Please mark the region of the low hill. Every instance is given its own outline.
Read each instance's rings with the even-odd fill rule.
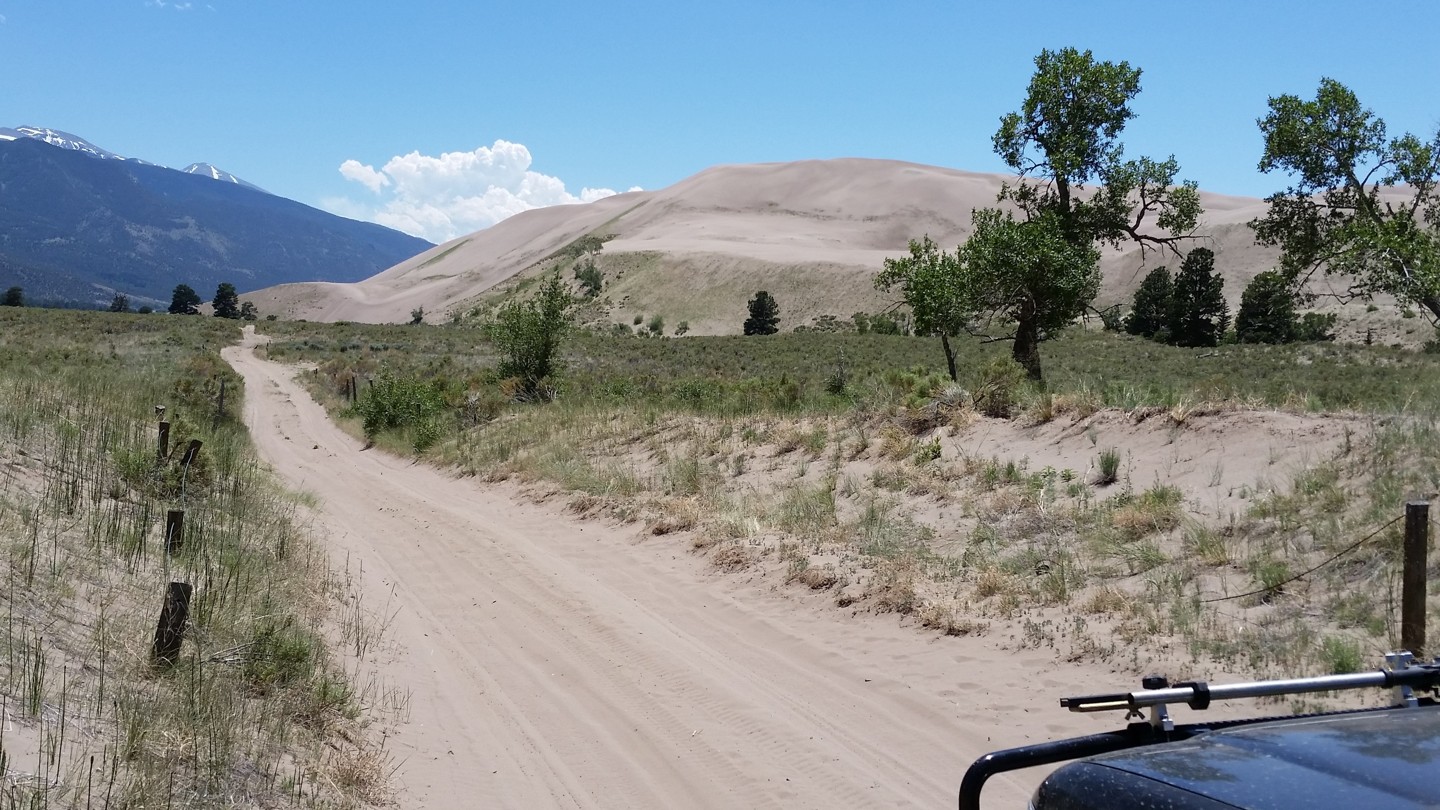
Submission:
[[[234,182],[216,182],[215,173],[187,173],[135,160],[111,159],[29,137],[0,138],[0,287],[22,286],[29,301],[104,303],[117,291],[136,300],[168,303],[175,284],[185,283],[207,296],[222,281],[232,282],[242,291],[302,280],[358,281],[430,247],[430,243],[381,226],[347,219]]]
[[[662,190],[626,193],[587,204],[533,210],[433,249],[356,284],[301,284],[263,290],[251,296],[263,310],[318,321],[403,322],[417,306],[434,316],[466,310],[507,281],[556,265],[554,257],[579,257],[585,235],[605,240],[594,260],[605,276],[602,315],[612,321],[629,324],[635,316],[661,315],[670,325],[686,320],[693,334],[726,334],[739,332],[748,298],[761,288],[770,291],[781,304],[782,328],[789,329],[828,314],[843,319],[858,311],[878,311],[895,300],[872,287],[885,258],[904,255],[909,239],[926,234],[949,249],[967,238],[971,210],[993,204],[1005,177],[887,160],[838,159],[771,164],[715,166]],[[1276,264],[1277,252],[1256,245],[1246,222],[1266,212],[1263,200],[1202,193],[1205,214],[1196,244],[1214,249],[1233,312],[1249,279]],[[1106,254],[1100,305],[1127,302],[1148,268],[1165,263],[1178,270],[1178,257],[1133,249]]]

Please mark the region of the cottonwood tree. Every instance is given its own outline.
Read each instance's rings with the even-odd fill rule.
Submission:
[[[1174,281],[1167,321],[1167,342],[1182,347],[1212,347],[1218,345],[1229,324],[1229,310],[1223,295],[1223,278],[1214,274],[1214,254],[1210,249],[1201,247],[1190,251]]]
[[[525,299],[512,299],[501,305],[494,317],[485,327],[485,332],[503,355],[498,370],[499,376],[517,380],[516,398],[531,401],[548,399],[550,392],[544,383],[558,371],[557,355],[563,339],[573,320],[573,298],[556,271],[546,278],[532,297]]]
[[[1125,332],[1152,339],[1166,327],[1174,285],[1169,269],[1164,266],[1153,268],[1144,279],[1134,295],[1132,309],[1125,321]]]
[[[1088,280],[1098,277],[1098,245],[1138,244],[1142,250],[1173,246],[1192,235],[1202,211],[1195,182],[1175,183],[1179,165],[1174,158],[1125,160],[1119,136],[1133,114],[1128,103],[1139,93],[1141,71],[1125,62],[1097,61],[1091,52],[1067,48],[1058,51],[1042,50],[1020,111],[1005,115],[992,141],[995,151],[1021,178],[1004,186],[998,200],[1016,205],[1024,218],[1002,226],[998,213],[987,238],[994,238],[1003,231],[1028,234],[1028,239],[1008,240],[1013,248],[1033,247],[1041,252],[1028,258],[1023,252],[1005,257],[1006,265],[1032,263],[1030,277],[1041,284],[1032,294],[1044,291],[1046,280],[1037,267],[1060,258],[1049,235],[1058,234],[1074,251],[1066,255],[1067,262],[1085,254],[1092,257],[1091,268],[1066,265],[1071,273],[1052,294],[1038,295],[1018,308],[1022,319],[1016,321],[1013,355],[1035,381],[1043,378],[1038,349],[1041,322],[1060,323],[1060,308],[1070,308],[1075,294],[1090,296],[1079,304],[1082,313],[1099,289]],[[1017,230],[1020,221],[1040,223],[1033,229]],[[995,275],[997,282],[1013,276]]]
[[[874,282],[877,289],[889,291],[898,287],[905,303],[910,308],[916,334],[940,337],[951,380],[958,380],[955,352],[950,340],[966,332],[968,319],[973,316],[975,307],[969,298],[970,286],[965,283],[957,256],[941,250],[927,235],[920,241],[910,240],[908,257],[884,260],[884,268]],[[872,318],[865,318],[865,331],[882,332]],[[861,314],[856,312],[856,322],[861,323]]]
[[[1428,141],[1411,134],[1388,140],[1384,121],[1365,108],[1350,89],[1334,79],[1322,78],[1313,100],[1287,94],[1269,99],[1269,114],[1257,121],[1266,143],[1259,167],[1262,172],[1280,171],[1294,178],[1291,187],[1268,197],[1269,213],[1251,223],[1259,242],[1282,248],[1281,269],[1294,284],[1303,286],[1317,271],[1349,278],[1349,286],[1341,296],[1368,299],[1377,293],[1391,294],[1401,303],[1417,305],[1428,311],[1433,322],[1440,323],[1440,154],[1440,127]]]
[[[1068,239],[1059,218],[1045,211],[1023,219],[995,209],[981,209],[973,212],[971,237],[957,251],[963,297],[974,320],[1014,322],[1013,357],[1031,379],[1041,380],[1038,342],[1082,315],[1098,292],[1100,283],[1099,254],[1092,243],[1078,243]]]
[[[761,290],[747,304],[748,316],[743,325],[743,335],[770,335],[778,332],[779,312],[779,305],[767,291]]]

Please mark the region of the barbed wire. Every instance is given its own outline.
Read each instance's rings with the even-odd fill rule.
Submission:
[[[1274,592],[1315,572],[1352,552],[1403,520],[1405,516],[1402,514],[1379,527],[1365,537],[1336,553],[1322,562],[1279,583],[1244,593],[1221,597],[1200,600],[1201,604],[1205,604],[1232,600]]]

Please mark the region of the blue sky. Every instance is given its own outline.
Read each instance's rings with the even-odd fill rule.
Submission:
[[[177,167],[207,161],[276,193],[343,214],[397,224],[436,240],[472,230],[517,209],[635,187],[661,188],[714,164],[853,156],[897,159],[979,171],[1002,170],[989,145],[999,116],[1018,108],[1038,51],[1071,45],[1143,68],[1142,88],[1125,141],[1129,155],[1177,156],[1183,173],[1209,191],[1262,196],[1283,187],[1284,179],[1259,175],[1260,138],[1254,123],[1272,94],[1312,95],[1321,75],[1345,81],[1396,133],[1433,131],[1440,122],[1440,67],[1432,53],[1440,2],[1350,2],[1108,2],[1101,0],[1018,2],[782,0],[711,3],[542,0],[327,4],[287,0],[0,0],[0,126],[31,124],[71,131],[115,152]]]

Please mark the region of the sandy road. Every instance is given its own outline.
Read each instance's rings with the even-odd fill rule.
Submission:
[[[402,764],[396,778],[400,805],[409,808],[779,808],[949,807],[967,764],[989,749],[1101,727],[1054,707],[1057,694],[1092,691],[1096,684],[1057,680],[1049,653],[1004,653],[987,639],[937,639],[898,624],[894,617],[855,617],[715,572],[672,539],[637,540],[633,529],[571,519],[555,508],[521,502],[506,492],[362,447],[335,427],[284,366],[256,358],[250,328],[244,345],[222,352],[246,381],[245,417],[261,453],[289,483],[317,495],[334,556],[363,564],[365,602],[396,611],[382,676],[411,691],[410,718],[386,744]],[[1023,807],[1035,777],[993,780],[985,796],[993,807]]]

